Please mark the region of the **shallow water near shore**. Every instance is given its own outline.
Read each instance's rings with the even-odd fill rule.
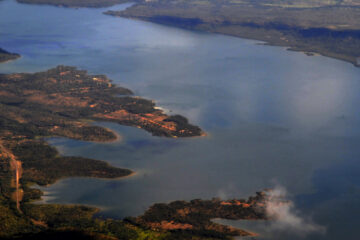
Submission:
[[[102,216],[119,218],[142,214],[152,203],[215,197],[230,198],[245,198],[263,189],[280,185],[286,188],[290,199],[294,201],[298,214],[305,221],[326,227],[326,233],[310,232],[304,235],[294,231],[273,231],[266,239],[341,239],[344,235],[348,239],[357,239],[360,209],[360,112],[357,107],[360,100],[360,69],[341,61],[319,56],[310,57],[301,53],[287,51],[283,48],[259,45],[254,41],[213,34],[194,32],[144,22],[106,16],[101,13],[108,9],[119,9],[130,5],[123,5],[100,9],[75,9],[19,4],[12,0],[0,1],[0,47],[12,52],[20,53],[23,57],[16,61],[0,64],[0,73],[42,71],[60,64],[76,66],[97,74],[106,74],[116,83],[131,89],[140,96],[155,100],[158,106],[187,117],[189,121],[200,126],[209,134],[205,137],[185,139],[171,139],[155,137],[140,129],[108,123],[98,123],[119,133],[122,137],[122,141],[104,144],[84,142],[60,138],[52,138],[48,141],[58,148],[62,154],[82,156],[105,160],[116,166],[131,169],[139,173],[132,177],[119,180],[107,180],[87,178],[64,179],[49,187],[43,188],[50,197],[47,202],[88,204],[103,207]]]

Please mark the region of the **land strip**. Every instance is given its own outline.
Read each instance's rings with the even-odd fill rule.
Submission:
[[[93,121],[109,121],[121,124],[145,129],[154,135],[169,137],[185,137],[200,136],[204,134],[200,128],[189,123],[187,119],[179,115],[169,116],[156,108],[153,101],[134,96],[129,89],[116,86],[104,75],[89,75],[86,71],[78,70],[73,67],[59,66],[44,72],[34,73],[0,74],[0,213],[0,238],[39,239],[46,239],[56,236],[76,236],[81,239],[143,239],[144,235],[150,239],[163,239],[169,233],[158,233],[151,230],[147,230],[119,220],[92,218],[99,209],[78,205],[32,204],[32,201],[41,198],[42,192],[31,187],[34,183],[40,185],[49,185],[60,179],[68,177],[92,177],[112,179],[134,175],[131,170],[114,167],[103,161],[80,157],[62,157],[57,150],[45,141],[45,137],[54,136],[59,136],[86,141],[109,142],[117,139],[116,134],[109,129],[93,125]]]
[[[211,32],[264,41],[268,44],[288,47],[292,50],[305,52],[310,55],[316,53],[350,62],[356,66],[360,66],[360,10],[358,1],[330,1],[312,0],[290,1],[281,0],[273,1],[260,0],[256,1],[244,0],[240,1],[224,0],[220,1],[212,0],[196,0],[192,1],[174,0],[158,0],[154,1],[139,2],[123,11],[108,11],[104,14],[122,17],[138,19],[187,29]]]
[[[291,50],[304,52],[309,55],[319,54],[349,62],[360,67],[360,2],[353,0],[301,0],[297,1],[283,0],[243,0],[239,1],[233,0],[194,0],[190,1],[180,0],[135,0],[135,5],[122,11],[108,11],[104,14],[121,17],[132,18],[194,30],[210,32],[263,41],[267,44],[287,47]],[[16,0],[21,3],[36,4],[46,4],[67,7],[104,7],[127,2],[127,0]]]
[[[44,72],[36,73],[0,74],[0,155],[1,167],[0,190],[0,209],[2,213],[0,221],[0,238],[47,239],[57,236],[66,236],[70,238],[88,239],[171,240],[178,239],[211,240],[228,239],[233,236],[252,236],[249,232],[213,223],[211,218],[244,219],[266,219],[264,212],[264,205],[266,201],[266,193],[260,193],[246,200],[235,200],[223,201],[219,199],[207,200],[179,201],[168,204],[155,204],[143,215],[136,218],[129,217],[124,220],[94,218],[99,209],[82,205],[33,204],[32,201],[40,198],[42,194],[40,190],[31,188],[31,184],[48,185],[61,178],[78,176],[108,178],[126,177],[134,173],[130,170],[115,168],[102,161],[79,157],[62,157],[55,148],[48,145],[43,138],[49,136],[62,136],[80,140],[105,142],[117,139],[109,129],[91,125],[88,120],[105,120],[142,128],[156,135],[170,137],[187,137],[203,135],[201,129],[188,123],[187,119],[181,116],[168,116],[156,108],[152,101],[131,96],[131,91],[114,85],[103,75],[90,75],[73,67],[59,66]]]
[[[0,63],[6,62],[9,61],[14,60],[20,57],[20,55],[15,53],[11,53],[1,48],[0,49]]]
[[[270,197],[266,191],[262,192],[257,192],[255,196],[251,196],[247,200],[243,199],[222,200],[217,198],[210,200],[205,200],[197,199],[189,201],[176,201],[169,203],[163,203],[155,204],[148,209],[143,215],[136,218],[128,218],[125,220],[144,228],[156,231],[167,231],[174,232],[184,237],[197,236],[201,237],[210,236],[221,239],[225,239],[229,237],[238,236],[255,236],[255,234],[247,231],[215,223],[211,219],[218,218],[236,220],[244,219],[251,220],[267,220],[266,207]]]

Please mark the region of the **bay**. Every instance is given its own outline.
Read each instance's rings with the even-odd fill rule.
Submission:
[[[89,204],[103,208],[101,216],[118,218],[140,215],[151,205],[157,202],[217,197],[228,198],[244,198],[262,189],[280,186],[286,189],[288,196],[295,204],[294,213],[306,223],[326,227],[326,233],[311,231],[305,234],[289,230],[274,230],[269,239],[340,239],[345,236],[349,239],[357,239],[357,227],[360,223],[360,180],[359,176],[360,138],[360,116],[357,105],[360,101],[360,69],[341,61],[320,56],[310,57],[298,52],[291,52],[281,47],[265,46],[255,41],[214,34],[189,31],[133,20],[106,16],[101,13],[109,9],[124,9],[128,4],[100,9],[76,9],[20,4],[12,0],[0,1],[0,47],[22,55],[21,59],[0,65],[0,73],[42,71],[60,64],[76,66],[96,74],[106,74],[118,84],[133,89],[136,95],[156,100],[157,105],[166,109],[172,114],[182,114],[209,133],[207,137],[188,139],[170,139],[154,137],[140,129],[121,126],[108,123],[97,123],[119,132],[124,137],[121,142],[106,144],[91,143],[59,138],[48,139],[65,155],[78,155],[107,161],[116,166],[133,169],[137,172],[136,176],[120,180],[104,180],[84,178],[64,179],[49,187],[43,188],[48,198],[47,202]]]

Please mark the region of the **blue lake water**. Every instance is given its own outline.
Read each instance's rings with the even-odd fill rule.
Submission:
[[[253,224],[238,222],[239,226],[257,230],[267,239],[358,239],[357,227],[360,223],[360,114],[358,105],[360,101],[360,69],[341,61],[320,56],[311,57],[279,47],[264,46],[254,41],[214,34],[194,32],[138,21],[102,15],[105,10],[126,8],[127,4],[101,9],[73,9],[19,4],[12,0],[0,1],[0,47],[21,54],[21,59],[0,65],[0,73],[33,72],[47,69],[60,64],[76,66],[97,74],[106,74],[116,83],[134,90],[137,95],[155,100],[158,105],[174,113],[185,115],[191,122],[199,125],[208,133],[208,137],[188,139],[170,139],[154,137],[140,129],[105,123],[98,123],[119,132],[123,138],[120,142],[105,144],[91,143],[59,138],[48,140],[65,155],[79,155],[107,161],[116,166],[137,170],[137,176],[120,180],[104,180],[84,178],[64,179],[45,189],[47,202],[90,204],[101,207],[103,216],[120,218],[139,215],[154,203],[174,200],[217,197],[228,198],[244,198],[262,189],[280,185],[286,188],[290,199],[294,201],[296,214],[309,224],[321,225],[327,229],[325,234],[314,231],[304,234],[289,230],[265,231],[263,222]]]

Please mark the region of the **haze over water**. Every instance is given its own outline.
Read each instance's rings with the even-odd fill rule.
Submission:
[[[60,64],[76,66],[92,73],[108,75],[115,83],[132,89],[137,95],[155,100],[157,105],[187,117],[189,121],[200,126],[208,133],[207,137],[187,139],[170,139],[154,137],[143,130],[106,123],[99,123],[118,131],[123,137],[123,141],[109,144],[98,144],[58,138],[49,141],[65,155],[79,155],[107,161],[116,166],[132,169],[138,172],[137,176],[121,180],[105,180],[82,178],[65,179],[43,190],[47,191],[48,202],[91,204],[104,208],[101,215],[112,218],[141,215],[152,203],[215,197],[230,198],[245,198],[263,189],[280,185],[285,188],[304,221],[324,226],[327,230],[326,234],[311,232],[304,236],[295,231],[276,230],[276,236],[265,232],[267,239],[343,239],[357,239],[360,209],[360,117],[358,104],[360,100],[360,70],[347,63],[321,56],[309,57],[301,53],[287,51],[283,48],[260,45],[254,41],[213,34],[193,32],[144,22],[106,16],[101,13],[108,9],[120,9],[129,5],[124,5],[103,9],[74,9],[18,4],[12,0],[0,1],[0,47],[21,54],[21,59],[0,65],[0,73],[42,71]],[[261,228],[250,223],[249,230]]]

